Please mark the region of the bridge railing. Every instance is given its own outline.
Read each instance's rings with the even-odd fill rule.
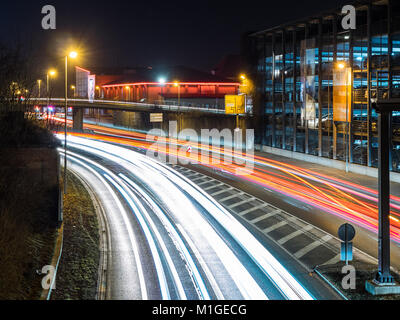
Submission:
[[[223,114],[225,110],[216,106],[212,107],[208,106],[198,106],[184,105],[168,104],[164,102],[151,104],[147,103],[133,102],[127,101],[105,100],[99,100],[97,99],[93,100],[77,98],[69,98],[68,103],[72,105],[82,103],[88,103],[87,107],[91,106],[96,107],[96,105],[119,105],[129,107],[139,107],[152,109],[157,108],[164,110],[175,111],[175,112],[194,111],[207,112]],[[47,98],[34,98],[30,100],[34,103],[35,102],[45,102],[49,101],[49,103],[60,102],[64,102],[66,98],[52,98],[48,100]]]

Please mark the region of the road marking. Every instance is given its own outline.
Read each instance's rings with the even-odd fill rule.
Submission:
[[[295,257],[299,259],[300,258],[312,250],[326,242],[330,240],[333,237],[330,235],[325,235],[325,236],[320,239],[321,240],[317,240],[304,247],[295,253],[294,254]]]
[[[263,208],[268,206],[268,204],[264,203],[261,204],[256,206],[245,210],[238,213],[238,214],[242,216],[252,211],[256,211],[255,210]]]
[[[225,184],[222,183],[218,183],[218,184],[213,185],[206,188],[203,188],[204,191],[206,191],[215,187],[221,186]]]
[[[283,226],[287,224],[287,221],[282,221],[280,222],[275,224],[270,227],[266,228],[262,230],[264,233],[268,233]]]
[[[273,211],[272,211],[263,215],[252,220],[250,222],[254,224],[260,221],[265,219],[266,218],[273,216],[280,212],[280,210],[278,209]]]
[[[195,174],[191,173],[193,174],[184,175],[188,178],[191,179],[194,177],[204,177],[202,175],[198,173],[193,173]]]
[[[333,264],[337,263],[340,259],[340,254],[338,254],[331,259],[327,261],[320,265],[326,265]]]
[[[239,193],[234,194],[218,200],[220,202],[224,202],[230,199],[237,197],[239,197],[239,196],[244,194],[243,192],[239,192]]]
[[[202,176],[201,177],[197,177],[193,179],[190,180],[193,182],[204,179],[206,178]],[[209,182],[209,180],[206,181]],[[196,184],[198,184],[197,182]]]
[[[256,198],[252,197],[247,199],[246,199],[242,201],[235,203],[226,207],[230,208],[228,209],[233,209],[233,208],[243,204],[247,203],[251,201],[256,200]]]
[[[278,241],[279,244],[283,244],[297,236],[313,229],[313,227],[312,225],[308,225],[303,228],[295,231],[280,239]]]
[[[229,191],[233,189],[233,187],[229,187],[225,189],[223,189],[221,190],[211,194],[212,197],[213,195],[213,197],[226,191]],[[205,190],[204,188],[203,190]]]
[[[205,181],[199,183],[195,183],[199,186],[200,186],[207,183],[213,182],[214,181],[205,180]]]
[[[197,248],[186,233],[182,226],[180,224],[176,224],[177,228],[178,228],[192,250],[195,256],[199,262],[206,276],[209,281],[212,288],[218,300],[225,300],[225,298],[222,293],[212,273],[205,262]]]

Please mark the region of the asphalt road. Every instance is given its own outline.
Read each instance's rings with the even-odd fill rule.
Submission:
[[[297,299],[321,298],[323,293],[325,298],[337,298],[335,294],[326,289],[322,283],[316,279],[306,283],[307,288],[273,256],[259,240],[259,235],[245,227],[220,205],[195,185],[178,174],[172,169],[137,152],[102,142],[78,137],[70,137],[68,154],[72,169],[77,172],[92,186],[104,208],[110,228],[111,238],[111,264],[108,271],[109,286],[107,298],[116,299]]]

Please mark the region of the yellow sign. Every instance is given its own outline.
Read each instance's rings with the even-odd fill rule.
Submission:
[[[245,95],[225,95],[225,110],[226,114],[244,114],[245,112]]]
[[[351,72],[351,68],[345,68],[343,69],[335,70],[333,76],[333,121],[351,122],[351,91],[352,85]]]

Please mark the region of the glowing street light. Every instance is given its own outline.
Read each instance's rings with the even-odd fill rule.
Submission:
[[[174,87],[177,87],[178,91],[178,106],[180,106],[180,83],[178,81],[174,81]]]
[[[125,86],[126,91],[127,89],[128,96],[127,98],[129,99],[127,99],[129,102],[130,98],[130,87],[129,86]]]
[[[67,108],[68,100],[68,57],[72,58],[73,59],[77,58],[78,54],[74,51],[72,51],[67,55],[65,57],[65,103],[64,124],[64,194],[68,193],[67,192],[67,174],[66,176],[67,168],[67,122],[68,106]]]
[[[40,100],[41,86],[41,81],[43,80],[39,79],[37,80],[38,84],[38,97]]]
[[[344,69],[346,65],[343,63],[338,63],[337,66],[337,68],[342,69]]]
[[[69,57],[73,59],[77,58],[78,55],[77,52],[73,51],[69,53]]]
[[[158,80],[158,81],[161,86],[161,99],[160,99],[162,102],[163,92],[163,86],[165,85],[166,81],[167,80],[163,77],[160,77]]]

